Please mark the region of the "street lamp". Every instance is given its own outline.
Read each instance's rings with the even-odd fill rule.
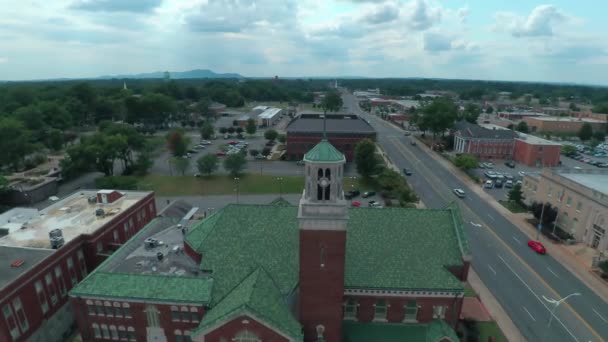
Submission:
[[[283,179],[282,177],[278,177],[275,179],[279,182],[280,196],[282,199],[282,183]]]
[[[551,315],[547,328],[550,328],[551,323],[553,318],[555,314],[556,309],[558,308],[560,304],[564,303],[567,299],[573,296],[579,296],[582,294],[578,293],[573,293],[566,296],[559,300],[552,299],[546,298],[543,294],[543,299],[547,302],[554,305],[554,307],[551,311]]]
[[[236,184],[236,202],[238,205],[239,201],[239,183],[240,179],[239,177],[235,177],[234,179]]]

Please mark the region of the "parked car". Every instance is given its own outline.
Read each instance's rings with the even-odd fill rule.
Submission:
[[[483,187],[489,189],[493,188],[494,186],[494,185],[493,181],[489,180],[488,180],[484,183]]]
[[[404,133],[404,136],[410,136],[411,134],[411,132],[407,131]]]
[[[484,174],[487,178],[492,179],[493,179],[497,178],[497,174],[493,171],[489,171],[491,170],[484,172]]]
[[[512,161],[508,161],[504,163],[506,164],[505,165],[510,168],[515,168],[515,163]]]
[[[368,206],[372,208],[383,208],[383,207],[379,202],[375,201],[369,201]]]
[[[479,163],[478,166],[478,168],[483,169],[487,168],[485,167],[485,163]]]
[[[211,145],[212,143],[210,141],[206,140],[203,140],[199,143],[202,145]]]
[[[404,167],[403,172],[406,176],[408,176],[412,175],[412,174],[411,170],[410,170],[406,168],[405,169]]]
[[[541,254],[546,254],[546,249],[543,244],[539,241],[531,240],[528,241],[528,246],[536,252],[536,253]]]
[[[364,198],[368,198],[373,196],[377,194],[373,191],[367,191],[369,192],[365,192],[362,197]]]
[[[510,173],[505,173],[504,176],[507,180],[512,180],[514,179],[513,175],[509,174]]]
[[[486,168],[490,169],[494,168],[494,164],[491,162],[487,162],[485,163],[486,167]]]
[[[519,171],[518,174],[520,177],[524,177],[525,176],[525,172],[523,171]]]
[[[226,156],[226,153],[222,151],[218,151],[216,154],[216,156]]]
[[[351,204],[352,207],[359,207],[361,206],[361,202],[355,201],[354,200]]]
[[[512,180],[507,180],[504,185],[507,188],[512,188],[514,185]]]
[[[413,146],[416,146],[416,141],[413,140],[409,143]]]
[[[466,194],[465,193],[462,189],[453,189],[454,194],[458,197],[460,198],[464,198]]]
[[[258,154],[253,158],[258,159],[267,159],[265,158],[267,157],[262,154]]]
[[[503,181],[499,179],[495,181],[494,184],[495,188],[502,188],[503,186]]]

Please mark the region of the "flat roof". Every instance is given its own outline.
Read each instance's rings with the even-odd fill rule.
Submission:
[[[364,133],[375,134],[375,129],[370,124],[355,114],[347,115],[336,115],[328,114],[326,122],[326,131],[329,133]],[[323,130],[323,114],[302,114],[290,122],[286,129],[287,133],[294,132],[321,133]]]
[[[562,117],[547,116],[543,117],[533,117],[532,119],[544,121],[548,121],[567,122],[579,122],[598,123],[606,123],[605,121],[589,118],[582,118],[566,117]]]
[[[560,176],[569,179],[595,191],[608,195],[608,173],[588,173],[582,172],[574,173],[569,172],[565,173],[560,173]]]
[[[562,144],[552,141],[535,136],[518,132],[519,137],[515,139],[524,141],[530,144],[541,145],[561,146]]]
[[[11,283],[21,275],[52,254],[56,251],[51,249],[29,248],[16,247],[0,246],[0,289]],[[16,267],[11,266],[11,263],[21,260],[24,262],[20,266]]]
[[[109,222],[117,215],[127,210],[146,196],[151,192],[121,191],[122,196],[112,203],[105,204],[99,203],[90,203],[89,199],[97,195],[98,190],[87,190],[77,192],[41,210],[29,208],[15,208],[0,215],[0,230],[9,234],[0,237],[0,246],[23,247],[50,249],[49,232],[55,229],[61,229],[65,243],[83,234],[91,234]],[[96,215],[96,209],[103,209],[106,215],[100,216]]]
[[[263,119],[268,119],[272,118],[278,114],[281,110],[280,108],[268,108],[257,117]]]

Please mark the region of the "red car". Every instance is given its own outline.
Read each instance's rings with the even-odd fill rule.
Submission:
[[[220,151],[215,154],[218,156],[226,156],[226,153],[221,151]]]
[[[238,144],[238,142],[236,141],[231,141],[227,144],[234,145]]]
[[[354,201],[351,203],[352,207],[360,207],[361,205],[361,203],[357,201]]]
[[[533,249],[533,250],[539,254],[546,254],[546,249],[542,243],[538,241],[533,240],[529,240],[528,242],[528,246]]]

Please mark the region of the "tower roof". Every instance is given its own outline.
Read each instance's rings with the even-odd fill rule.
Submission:
[[[304,155],[304,161],[311,162],[341,162],[345,161],[344,155],[339,151],[328,141],[328,140],[324,139]]]

